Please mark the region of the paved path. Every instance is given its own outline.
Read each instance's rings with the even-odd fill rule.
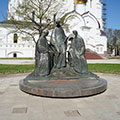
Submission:
[[[0,64],[34,64],[35,61],[33,60],[11,60],[7,59],[9,60],[4,59],[0,59]],[[98,60],[87,60],[88,63],[111,63],[120,64],[120,59],[107,59],[101,60],[102,59]]]
[[[88,63],[107,63],[114,64],[112,63],[116,64],[120,64],[120,59],[106,59],[100,60],[102,59],[98,60],[87,60]]]
[[[99,74],[97,74],[108,81],[108,90],[103,93],[96,96],[82,98],[68,99],[57,99],[38,97],[30,95],[29,95],[19,90],[19,88],[18,84],[20,80],[24,78],[27,74],[16,74],[18,75],[13,75],[3,76],[5,75],[0,76],[0,120],[120,120],[120,75]]]
[[[9,60],[5,59],[0,59],[0,64],[34,64],[35,61],[33,60],[13,60],[7,59]]]

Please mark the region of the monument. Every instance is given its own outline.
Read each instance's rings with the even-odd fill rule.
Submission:
[[[33,72],[24,79],[20,81],[19,88],[23,91],[30,94],[35,95],[47,97],[69,98],[75,97],[79,97],[95,95],[104,92],[107,88],[107,84],[106,80],[102,79],[96,75],[88,71],[87,60],[86,62],[85,55],[85,46],[83,38],[79,35],[77,31],[75,29],[72,33],[74,37],[72,38],[69,50],[67,45],[68,39],[61,25],[60,26],[60,21],[56,21],[56,26],[52,32],[50,43],[51,44],[48,44],[46,36],[47,36],[49,32],[47,30],[43,32],[43,33],[37,42],[36,48],[35,61],[35,68],[34,72]]]

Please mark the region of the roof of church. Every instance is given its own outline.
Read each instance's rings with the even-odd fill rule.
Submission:
[[[102,30],[100,30],[101,34],[101,36],[106,36],[106,33]]]

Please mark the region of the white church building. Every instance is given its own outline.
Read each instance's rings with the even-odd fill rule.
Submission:
[[[72,32],[73,30],[77,30],[79,34],[83,38],[87,49],[91,50],[91,51],[95,52],[100,55],[106,57],[107,53],[107,39],[104,33],[104,28],[102,16],[102,4],[100,0],[62,0],[66,6],[63,7],[68,8],[67,17],[66,15],[65,22],[70,25],[69,26],[68,29],[65,29],[65,32],[68,37]],[[25,39],[22,35],[10,31],[14,29],[14,25],[9,22],[9,19],[8,21],[4,21],[0,23],[0,58],[34,58],[35,54],[35,45],[33,41],[29,39],[30,40],[25,40]],[[13,5],[14,6],[16,6],[18,1],[22,1],[20,0],[10,0],[9,4],[8,5],[8,11],[11,12],[12,12]],[[72,19],[74,15],[74,19],[71,20],[71,17]]]

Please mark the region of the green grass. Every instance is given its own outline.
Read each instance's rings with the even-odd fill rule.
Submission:
[[[116,74],[120,74],[120,64],[88,64],[88,67],[89,71],[93,72],[106,73]]]
[[[32,72],[34,69],[34,65],[6,65],[0,64],[0,74],[12,74],[21,73],[25,73]]]
[[[33,71],[34,69],[34,65],[4,65],[0,64],[0,74],[11,74],[24,73],[28,73]],[[104,73],[116,74],[120,74],[120,64],[88,64],[88,67],[89,71],[93,72]]]
[[[120,56],[115,56],[113,57],[108,57],[108,59],[120,59]]]

